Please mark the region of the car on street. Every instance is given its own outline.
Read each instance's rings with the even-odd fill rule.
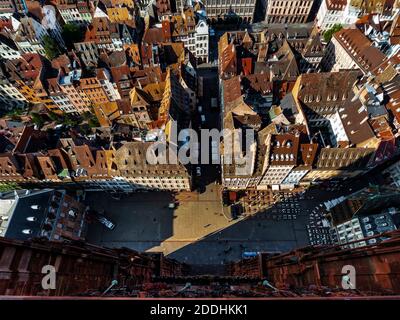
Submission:
[[[171,202],[168,204],[168,208],[171,209],[175,209],[177,205],[177,203],[175,202]]]
[[[197,176],[201,176],[201,168],[200,167],[196,167],[196,174]]]
[[[111,230],[113,230],[115,228],[115,224],[109,219],[107,218],[102,214],[97,214],[96,216],[97,220],[107,228]]]

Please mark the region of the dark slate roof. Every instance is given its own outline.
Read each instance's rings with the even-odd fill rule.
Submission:
[[[11,152],[15,147],[15,146],[8,138],[3,135],[0,134],[0,153],[2,153]]]
[[[40,237],[40,233],[42,229],[42,226],[47,215],[47,209],[54,191],[52,190],[42,190],[44,191],[21,196],[19,197],[13,213],[9,222],[5,237],[14,239],[25,240],[35,237]],[[21,231],[25,229],[29,229],[33,231],[31,234],[25,234]],[[36,217],[37,221],[28,221],[27,217]],[[37,204],[40,208],[36,210],[30,207]]]
[[[18,48],[13,40],[6,36],[5,34],[1,33],[0,34],[0,42],[3,43],[13,49],[18,51]]]
[[[286,95],[285,96],[281,101],[280,105],[282,109],[285,116],[287,117],[291,117],[297,114],[298,113],[295,101],[293,96],[292,93],[290,93]]]

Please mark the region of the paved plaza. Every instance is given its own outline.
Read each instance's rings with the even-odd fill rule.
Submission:
[[[306,232],[307,214],[299,215],[297,219],[292,221],[273,221],[267,218],[268,212],[257,214],[247,218],[232,221],[225,215],[220,198],[220,187],[215,184],[209,184],[204,193],[192,192],[181,192],[176,197],[180,205],[175,209],[169,209],[168,204],[173,200],[173,194],[166,192],[141,192],[116,200],[106,193],[100,192],[87,192],[86,197],[86,203],[96,210],[104,209],[107,216],[116,224],[116,228],[111,231],[96,222],[89,226],[88,241],[93,243],[110,247],[127,247],[140,251],[162,252],[167,256],[195,264],[221,264],[225,262],[241,258],[244,252],[252,251],[276,252],[285,251],[308,244],[308,238]]]

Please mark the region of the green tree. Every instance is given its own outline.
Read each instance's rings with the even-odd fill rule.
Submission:
[[[89,111],[87,111],[82,114],[82,118],[87,121],[93,117],[93,114]]]
[[[21,189],[19,185],[17,183],[13,182],[8,182],[10,183],[0,183],[0,192],[7,192],[15,190]]]
[[[60,116],[57,114],[51,111],[49,111],[48,114],[47,114],[50,119],[51,120],[57,122],[61,121],[60,120]]]
[[[99,127],[100,125],[100,124],[97,118],[96,117],[94,117],[90,119],[89,118],[88,123],[89,127],[92,128]]]
[[[30,114],[32,122],[39,127],[42,127],[44,125],[45,121],[43,119],[38,113],[33,112]]]
[[[82,29],[79,25],[71,23],[68,23],[63,26],[62,31],[62,36],[64,40],[66,46],[69,50],[74,48],[74,43],[83,41],[84,33]]]
[[[65,126],[69,126],[74,127],[80,124],[80,121],[75,117],[68,114],[67,113],[64,117],[62,122]]]
[[[57,43],[53,38],[47,35],[46,34],[43,38],[43,46],[46,53],[47,57],[51,60],[57,57],[61,54],[61,52]]]
[[[340,24],[336,24],[332,26],[333,27],[324,32],[323,36],[325,41],[328,42],[330,41],[334,33],[335,33],[341,30],[344,27]]]

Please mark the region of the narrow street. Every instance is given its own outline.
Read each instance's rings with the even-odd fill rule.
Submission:
[[[198,134],[199,140],[201,138],[201,129],[220,129],[219,117],[220,113],[219,103],[217,108],[212,108],[211,103],[211,98],[218,98],[218,87],[217,68],[199,68],[198,72],[198,76],[203,78],[203,95],[199,98],[199,102],[193,116],[193,127]],[[216,181],[219,181],[220,173],[219,171],[220,165],[213,165],[211,161],[211,141],[209,142],[210,158],[209,164],[200,164],[194,167],[200,167],[201,174],[199,177],[194,170],[194,188],[199,191],[204,190],[207,185]],[[199,141],[201,146],[201,140],[200,141]]]

